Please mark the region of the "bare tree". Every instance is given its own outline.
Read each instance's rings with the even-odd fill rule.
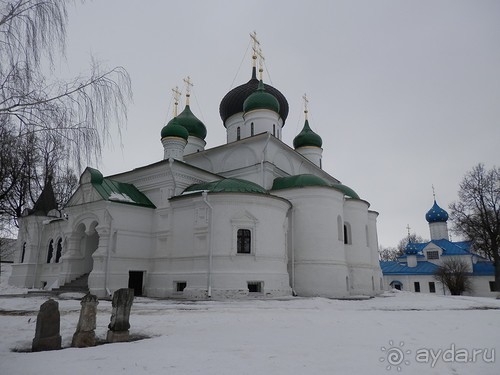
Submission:
[[[450,214],[454,231],[472,242],[472,249],[476,252],[484,256],[493,261],[495,270],[495,278],[496,290],[500,290],[500,168],[494,167],[490,170],[486,170],[483,164],[478,164],[471,171],[467,172],[462,181],[458,192],[459,200],[450,205]]]
[[[397,260],[398,257],[402,255],[397,248],[393,247],[384,247],[380,246],[379,249],[379,259],[382,261],[393,261]]]
[[[452,295],[462,295],[463,293],[472,291],[472,284],[469,276],[471,271],[467,263],[462,260],[456,258],[444,259],[441,264],[434,274],[435,279],[444,284],[449,290]]]
[[[114,131],[120,132],[126,118],[126,104],[131,98],[131,87],[129,75],[122,66],[105,70],[98,61],[92,60],[89,76],[79,76],[70,81],[60,81],[46,77],[43,68],[53,70],[53,57],[57,54],[64,54],[65,47],[67,18],[66,1],[54,0],[0,0],[0,149],[0,216],[19,217],[24,207],[33,202],[49,175],[53,175],[60,194],[68,195],[67,191],[63,192],[61,179],[74,182],[72,166],[80,171],[84,162],[97,162],[104,145],[111,140],[112,124],[116,124]]]

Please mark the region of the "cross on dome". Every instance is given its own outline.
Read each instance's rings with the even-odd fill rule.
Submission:
[[[174,117],[176,117],[178,113],[178,106],[181,94],[182,94],[177,85],[176,87],[172,89],[173,94],[174,98]]]
[[[186,77],[188,78],[183,79],[183,80],[186,85],[186,105],[189,105],[189,101],[191,89],[194,85],[191,80],[190,76]]]
[[[304,95],[302,97],[304,101],[304,109],[305,119],[308,119],[308,105],[309,101],[307,97],[307,95],[305,92]]]

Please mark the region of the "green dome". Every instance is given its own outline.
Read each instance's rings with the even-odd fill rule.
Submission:
[[[308,146],[312,146],[316,147],[321,148],[322,144],[322,140],[320,136],[310,129],[308,121],[306,118],[304,126],[301,132],[294,138],[293,143],[295,149],[302,147]]]
[[[199,120],[192,112],[189,105],[186,105],[185,109],[180,113],[177,117],[179,124],[185,128],[188,132],[190,136],[193,136],[204,140],[207,134],[206,128],[202,121]]]
[[[246,112],[253,111],[251,110],[266,109],[271,110],[279,114],[280,106],[279,101],[275,96],[268,92],[266,92],[262,79],[259,83],[257,90],[247,97],[243,104],[243,111]]]
[[[178,137],[187,140],[189,135],[188,130],[185,129],[185,127],[181,126],[178,121],[176,117],[171,120],[170,120],[166,126],[162,128],[161,133],[161,137],[162,139],[166,137]]]
[[[249,193],[256,193],[267,194],[267,192],[264,188],[259,185],[249,181],[241,179],[233,178],[228,178],[209,182],[205,182],[192,185],[185,189],[183,193],[202,191],[215,192],[226,192]]]
[[[345,195],[351,198],[360,199],[359,195],[352,189],[349,187],[345,185],[338,183],[340,184],[332,184],[331,186],[336,189],[340,191]]]
[[[291,176],[285,177],[281,177],[274,179],[273,185],[271,190],[280,190],[282,189],[293,188],[311,186],[330,186],[326,181],[319,177],[311,174],[302,174],[300,175]]]

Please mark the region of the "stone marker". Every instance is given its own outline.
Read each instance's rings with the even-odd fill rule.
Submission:
[[[71,346],[81,348],[95,346],[96,342],[95,334],[96,322],[96,317],[98,301],[96,296],[88,293],[81,299],[81,309],[76,331],[73,336]]]
[[[61,349],[60,322],[60,314],[58,308],[58,303],[52,299],[50,299],[42,304],[37,317],[35,337],[32,342],[32,352],[42,351],[55,350]]]
[[[121,342],[128,341],[129,337],[129,330],[130,326],[129,321],[130,312],[134,296],[134,289],[123,288],[114,292],[112,302],[112,313],[109,326],[108,325],[107,342]]]

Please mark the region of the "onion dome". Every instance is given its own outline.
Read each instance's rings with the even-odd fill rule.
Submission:
[[[428,223],[443,222],[447,222],[448,218],[448,214],[445,210],[438,206],[435,200],[434,199],[434,203],[431,209],[427,212],[425,216]]]
[[[202,191],[215,192],[225,192],[248,193],[254,193],[267,194],[267,192],[264,188],[257,184],[246,180],[234,178],[224,178],[226,179],[217,180],[209,182],[204,182],[195,184],[188,187],[184,190],[183,194],[188,193],[193,193]]]
[[[182,112],[177,116],[177,120],[179,124],[185,128],[188,132],[190,136],[193,136],[204,140],[206,138],[207,132],[206,128],[202,121],[197,118],[192,112],[189,105],[187,104]]]
[[[359,199],[360,199],[359,195],[352,189],[349,187],[345,185],[338,183],[336,184],[332,184],[331,186],[336,189],[342,192],[346,196],[350,198]]]
[[[256,68],[253,66],[252,77],[247,83],[236,87],[227,93],[222,100],[220,104],[219,111],[222,120],[225,123],[228,118],[237,113],[244,112],[243,105],[246,99],[258,89],[259,81],[256,76]],[[265,91],[273,95],[278,100],[279,106],[279,113],[284,125],[289,111],[288,102],[282,93],[278,90],[270,85],[264,84]]]
[[[321,148],[322,144],[322,140],[320,136],[310,129],[308,121],[306,118],[304,126],[301,132],[294,138],[293,143],[295,149],[302,147],[311,146]]]
[[[187,140],[189,136],[188,130],[183,126],[179,124],[178,117],[175,117],[171,120],[170,120],[166,126],[162,128],[161,133],[161,137],[162,139],[168,137],[175,137],[182,138],[185,140]]]
[[[246,98],[243,104],[243,110],[245,113],[254,110],[263,109],[267,109],[279,113],[280,106],[278,101],[276,97],[266,91],[262,80],[260,80],[257,90],[252,93],[251,95]]]
[[[407,245],[404,252],[408,255],[416,255],[420,250],[420,249],[417,243],[413,243],[410,241]]]

